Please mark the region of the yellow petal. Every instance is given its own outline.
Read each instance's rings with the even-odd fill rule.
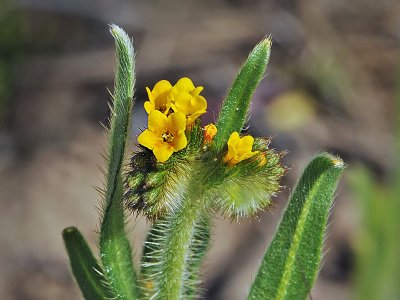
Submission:
[[[240,140],[240,137],[238,132],[233,132],[230,137],[227,143],[228,143],[228,146],[235,146],[237,142],[241,141]]]
[[[196,96],[191,99],[191,109],[193,113],[195,112],[202,111],[206,112],[205,111],[207,107],[207,102],[205,98],[201,96]]]
[[[154,98],[158,96],[163,93],[168,92],[172,87],[171,83],[169,81],[165,80],[160,80],[162,81],[157,82],[153,89],[151,93]]]
[[[167,143],[159,143],[153,150],[153,152],[158,161],[163,162],[167,161],[169,159],[173,152],[173,146]]]
[[[151,111],[155,110],[155,106],[153,102],[149,101],[146,101],[144,104],[145,111],[146,111],[149,115]]]
[[[146,92],[147,90],[148,97],[151,102],[154,102],[154,97],[151,91],[147,86],[146,88]]]
[[[238,151],[243,152],[249,152],[253,149],[252,148],[254,142],[254,138],[251,136],[246,136],[242,138],[241,138],[237,146],[238,150]]]
[[[189,93],[182,92],[177,95],[174,106],[174,111],[181,112],[185,114],[188,118],[188,125],[191,125],[195,120],[197,118],[202,114],[206,113],[207,102],[203,96],[192,97]]]
[[[250,158],[259,153],[259,151],[252,151],[254,140],[253,136],[247,136],[240,138],[239,133],[237,132],[233,132],[230,137],[228,141],[228,152],[224,158],[224,161],[228,163],[231,166],[236,164],[246,159]]]
[[[181,91],[190,92],[194,90],[195,88],[195,87],[193,83],[189,78],[185,77],[180,79],[179,79],[177,83],[176,82],[175,87]]]
[[[172,89],[170,92],[174,94],[173,97],[175,112],[181,112],[185,114],[186,115],[190,115],[192,112],[191,107],[191,103],[192,97],[189,93],[185,92],[178,91],[177,89]]]
[[[204,87],[201,86],[197,87],[192,91],[189,93],[194,97],[198,96],[203,89],[203,88]]]
[[[171,105],[168,96],[168,92],[165,92],[160,94],[155,98],[154,103],[155,109],[167,114]]]
[[[187,118],[187,124],[188,126],[194,123],[194,122],[198,117],[206,112],[207,111],[200,111],[191,115]]]
[[[167,116],[166,116],[161,112],[157,110],[154,110],[150,112],[148,120],[148,129],[160,135],[167,129],[168,125],[168,121]]]
[[[141,133],[138,137],[138,141],[141,145],[150,149],[151,150],[159,143],[161,142],[161,138],[155,133],[147,129]]]
[[[168,128],[170,132],[174,134],[175,137],[177,135],[179,131],[185,131],[186,127],[186,118],[185,114],[180,112],[175,112],[177,113],[173,113],[168,116]]]
[[[255,152],[250,151],[250,152],[241,153],[238,158],[238,162],[242,161],[246,159],[250,158],[259,153],[259,151],[253,151]]]
[[[174,151],[178,151],[185,148],[187,145],[187,139],[185,133],[182,131],[178,133],[178,134],[174,139],[172,143],[174,150]]]
[[[175,86],[173,87],[172,87],[168,94],[168,100],[172,102],[170,103],[174,103],[180,92],[180,90]]]
[[[147,87],[146,88],[147,93],[150,101],[154,106],[154,108],[150,106],[149,105],[145,106],[146,112],[148,112],[155,109],[157,110],[161,110],[166,113],[169,109],[169,103],[168,94],[172,87],[172,85],[166,80],[162,80],[158,82],[157,82],[152,91]]]

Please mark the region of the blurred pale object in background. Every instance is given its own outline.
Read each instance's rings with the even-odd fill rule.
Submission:
[[[272,99],[272,103],[266,106],[265,115],[267,124],[273,129],[280,131],[292,131],[306,125],[316,117],[316,112],[315,101],[311,96],[299,90],[285,92]]]

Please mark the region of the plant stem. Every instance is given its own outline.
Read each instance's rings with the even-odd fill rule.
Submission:
[[[167,232],[165,233],[164,250],[161,260],[161,273],[159,285],[159,290],[156,296],[159,299],[177,300],[182,298],[186,284],[185,279],[188,279],[187,268],[188,262],[190,258],[190,246],[195,240],[196,225],[203,210],[204,203],[203,198],[205,187],[197,180],[192,180],[189,190],[179,210],[169,216],[165,225]]]

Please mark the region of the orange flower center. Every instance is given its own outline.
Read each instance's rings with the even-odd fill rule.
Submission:
[[[155,109],[160,111],[164,113],[165,113],[166,109],[167,109],[167,105],[165,104],[159,104],[159,105],[155,107]]]
[[[173,134],[168,131],[167,131],[162,134],[162,138],[163,142],[170,143],[172,142],[174,138]]]

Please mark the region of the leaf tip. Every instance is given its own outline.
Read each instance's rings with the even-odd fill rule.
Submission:
[[[270,48],[271,48],[273,40],[272,42],[272,36],[270,35],[267,36],[265,36],[261,42],[261,43],[265,45],[265,47]]]
[[[340,169],[344,169],[346,166],[346,165],[342,159],[338,156],[328,153],[323,153],[322,156],[324,156],[328,159],[329,159],[332,164],[333,167]]]
[[[122,35],[120,34],[125,32],[118,26],[119,25],[114,24],[109,24],[109,27],[110,33],[114,36]]]
[[[62,234],[63,236],[71,234],[77,231],[77,228],[74,226],[69,226],[71,227],[67,227],[63,229]]]

